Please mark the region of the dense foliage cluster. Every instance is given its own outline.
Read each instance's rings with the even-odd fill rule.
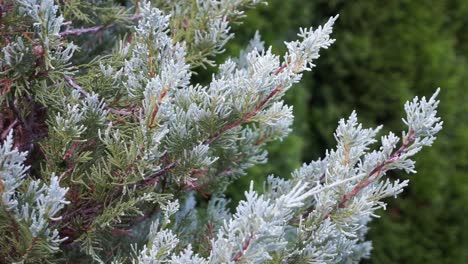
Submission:
[[[381,199],[399,194],[409,181],[392,181],[384,177],[389,171],[398,170],[415,173],[415,163],[412,157],[424,147],[432,144],[443,123],[437,115],[437,92],[430,98],[413,99],[405,104],[405,128],[400,137],[391,132],[376,139],[381,128],[362,128],[355,111],[346,119],[341,119],[335,132],[336,147],[327,151],[324,156],[295,170],[288,179],[272,175],[267,177],[261,193],[255,190],[252,183],[233,213],[227,207],[226,188],[255,164],[266,162],[265,145],[288,136],[293,121],[292,108],[283,102],[284,93],[302,78],[304,72],[312,69],[321,49],[326,49],[335,42],[330,36],[337,16],[331,16],[322,27],[300,29],[297,40],[286,42],[284,56],[275,55],[271,48],[265,48],[258,33],[238,58],[231,58],[217,65],[213,59],[233,36],[229,25],[243,16],[245,9],[261,3],[255,0],[139,1],[120,5],[105,1],[75,1],[62,6],[52,0],[7,1],[2,12],[4,37],[0,65],[1,73],[0,222],[0,254],[2,261],[32,263],[73,259],[80,262],[139,263],[355,263],[369,256],[372,244],[365,238],[368,223],[385,204]],[[194,69],[215,65],[218,69],[207,85],[193,82]]]

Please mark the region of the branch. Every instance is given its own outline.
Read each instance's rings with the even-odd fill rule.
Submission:
[[[345,208],[348,201],[354,197],[363,189],[369,185],[374,182],[382,176],[386,165],[390,164],[396,161],[400,158],[402,154],[406,153],[407,150],[410,144],[414,142],[415,138],[415,130],[410,130],[407,137],[402,144],[398,150],[391,154],[392,155],[379,165],[372,170],[366,178],[361,181],[354,187],[352,191],[344,195],[343,197],[334,209],[333,209],[326,214],[323,220],[329,218],[334,211],[339,208]]]
[[[65,75],[64,77],[66,81],[71,87],[75,89],[81,94],[85,97],[89,97],[90,95],[89,93],[85,91],[82,87],[75,82],[74,82],[73,78],[70,77]],[[128,111],[121,109],[115,109],[105,105],[105,109],[109,110],[111,113],[119,115],[133,115],[133,111]]]
[[[88,97],[90,96],[89,93],[84,90],[81,86],[74,82],[74,80],[70,77],[65,75],[64,77],[66,81],[71,87],[75,89],[83,95],[83,96]]]
[[[223,134],[227,131],[236,127],[244,123],[259,112],[268,101],[275,95],[284,87],[284,84],[280,84],[274,88],[267,97],[262,100],[252,111],[248,113],[241,119],[237,121],[227,125],[204,141],[204,144],[209,144],[216,140],[217,139]],[[277,75],[281,73],[289,64],[285,62],[273,75]]]
[[[159,106],[166,95],[168,90],[167,86],[164,86],[162,91],[155,106],[155,107],[152,112],[151,115],[150,121],[148,127],[151,128],[153,127],[153,124],[156,116],[159,110]]]
[[[152,184],[161,176],[165,174],[170,170],[174,168],[178,163],[178,161],[174,161],[176,162],[171,162],[170,164],[163,168],[157,171],[143,180],[137,183],[137,186],[140,187],[147,186]]]
[[[58,34],[62,37],[73,36],[77,36],[88,33],[96,33],[113,27],[117,25],[117,23],[111,23],[113,24],[106,25],[102,25],[86,28],[74,29],[66,30]],[[135,15],[128,20],[129,21],[135,21],[141,18],[143,16],[141,15]]]
[[[204,141],[203,144],[208,145],[217,139],[227,131],[236,127],[244,123],[250,119],[250,118],[258,113],[266,103],[284,87],[284,84],[280,84],[272,90],[269,95],[260,102],[253,110],[246,114],[243,118],[225,126],[217,132]],[[172,162],[166,167],[149,176],[149,177],[137,183],[137,186],[146,186],[154,183],[158,177],[163,175],[173,168],[178,164],[179,164],[180,160],[175,160],[177,161]],[[285,62],[273,75],[279,75],[289,64]]]
[[[10,130],[14,128],[18,123],[19,122],[17,118],[6,128],[6,130],[1,134],[1,138],[0,139],[2,139],[2,140],[6,138],[10,131]]]
[[[283,84],[279,84],[270,94],[255,107],[252,111],[248,113],[241,119],[237,121],[227,125],[204,141],[204,144],[209,144],[216,140],[217,139],[223,134],[227,131],[236,127],[244,123],[249,120],[252,116],[256,115],[267,102],[285,86]]]
[[[242,249],[238,251],[232,260],[232,261],[237,262],[241,259],[245,251],[246,251],[250,244],[253,236],[251,234],[247,239],[242,245]]]
[[[59,33],[60,35],[60,36],[64,37],[72,35],[79,35],[87,33],[95,33],[113,26],[113,24],[109,24],[111,25],[103,26],[103,25],[91,27],[90,28],[72,29],[64,31]]]

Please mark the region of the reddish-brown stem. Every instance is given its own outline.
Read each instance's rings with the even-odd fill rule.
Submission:
[[[268,136],[264,136],[262,137],[255,142],[254,145],[258,146],[259,145],[263,144],[268,138]]]
[[[277,71],[273,74],[276,75],[277,75],[281,73],[289,64],[290,63],[284,63],[281,67],[277,69]]]
[[[114,256],[116,250],[120,248],[122,245],[122,244],[120,241],[118,244],[113,247],[106,253],[106,257],[107,257],[106,263],[108,263],[109,259]]]
[[[1,135],[1,138],[2,140],[5,139],[11,130],[12,129],[17,125],[19,121],[17,120],[19,119],[15,119],[6,129]]]
[[[67,221],[67,220],[72,218],[77,215],[79,215],[84,218],[86,217],[84,216],[90,215],[96,212],[99,212],[103,206],[104,205],[99,204],[95,205],[96,204],[86,203],[81,205],[76,205],[77,207],[74,211],[70,212],[65,212],[62,216],[62,221]]]
[[[0,87],[3,86],[0,90],[0,96],[2,96],[8,93],[10,90],[11,85],[12,81],[10,79],[6,78],[2,78],[1,80],[0,78]]]
[[[111,27],[111,25],[108,25],[106,26],[101,25],[99,26],[90,27],[88,28],[72,29],[61,32],[60,31],[60,36],[63,37],[65,37],[73,35],[79,36],[80,35],[88,33],[96,33],[102,30],[104,30]]]
[[[80,143],[81,142],[74,141],[76,142],[73,142],[71,146],[65,153],[63,157],[63,160],[68,160],[74,153],[76,149]]]
[[[96,26],[87,28],[73,29],[63,31],[59,33],[61,37],[73,36],[77,36],[88,33],[99,33],[100,31],[108,29],[113,27],[117,25],[114,23],[115,24],[110,24],[105,26],[103,25]],[[140,19],[143,16],[139,15],[135,15],[128,21],[132,21]]]
[[[254,109],[245,115],[241,119],[234,122],[225,126],[218,131],[202,143],[207,145],[211,143],[217,139],[227,131],[236,127],[242,124],[247,121],[253,116],[258,113],[263,106],[275,95],[284,87],[284,84],[280,84],[274,88],[267,97],[262,100]],[[154,183],[157,179],[159,177],[163,175],[170,170],[176,166],[179,162],[179,160],[171,163],[166,167],[153,174],[147,178],[137,183],[138,186],[147,186]],[[289,65],[285,63],[273,74],[277,75],[280,73]]]
[[[245,251],[246,251],[250,244],[252,239],[252,235],[250,235],[247,239],[242,245],[242,249],[238,251],[234,257],[233,257],[232,261],[236,261],[235,262],[239,261],[242,257]]]
[[[213,239],[214,235],[213,233],[214,227],[212,222],[208,222],[207,224],[208,230],[208,234],[210,242]]]
[[[61,180],[71,172],[74,171],[74,170],[76,166],[74,163],[73,165],[68,168],[62,173],[61,174],[59,177],[60,181]]]
[[[114,236],[125,235],[123,236],[131,237],[133,236],[132,232],[129,230],[116,228],[116,229],[111,230],[111,234]]]
[[[27,35],[31,34],[31,35],[35,33],[31,32],[23,32],[22,34],[24,38],[25,38],[33,45],[35,45],[36,44],[34,40],[33,40]]]
[[[68,84],[73,88],[82,94],[83,96],[88,97],[89,97],[89,93],[84,90],[81,86],[74,82],[74,81],[71,77],[67,76],[64,76],[65,79]]]
[[[360,191],[369,185],[374,182],[382,176],[386,166],[396,161],[406,152],[409,145],[414,142],[415,138],[415,130],[410,130],[407,136],[398,150],[391,154],[389,158],[376,167],[370,172],[368,176],[358,183],[349,193],[345,194],[336,207],[331,210],[325,215],[324,220],[330,217],[335,210],[339,208],[345,208],[347,202],[357,195]]]
[[[153,126],[154,121],[159,109],[159,106],[162,101],[166,95],[168,90],[168,88],[166,87],[164,87],[159,97],[154,109],[153,110],[151,116],[150,122],[148,126],[150,128],[154,127]]]
[[[211,252],[212,248],[212,243],[211,243],[213,239],[214,235],[214,227],[212,222],[210,221],[208,221],[207,225],[206,223],[207,230],[207,234],[204,238],[204,241],[207,246],[208,246],[207,251],[210,252]]]
[[[204,144],[209,144],[216,140],[217,139],[223,134],[227,131],[236,127],[244,123],[259,112],[269,100],[281,90],[284,86],[284,84],[280,84],[274,88],[267,97],[262,100],[253,110],[249,112],[245,115],[241,119],[234,122],[225,126],[217,132],[204,141]],[[283,71],[287,66],[289,64],[283,64],[275,73],[275,75],[277,75]]]
[[[171,163],[165,167],[157,171],[145,179],[137,183],[138,188],[139,187],[142,187],[151,185],[155,183],[159,177],[163,175],[175,167],[176,167],[177,163],[178,162],[173,162]]]
[[[64,76],[64,77],[66,81],[70,86],[76,90],[85,97],[89,97],[91,95],[87,92],[70,77],[68,76]],[[128,111],[121,109],[115,109],[108,106],[104,107],[110,112],[114,114],[121,115],[133,115],[133,111]]]
[[[259,112],[262,107],[275,95],[282,89],[284,85],[283,84],[279,84],[274,90],[255,107],[252,111],[248,113],[241,119],[228,125],[227,125],[210,137],[203,143],[205,144],[209,144],[216,140],[217,139],[223,134],[227,131],[236,127],[244,123]]]

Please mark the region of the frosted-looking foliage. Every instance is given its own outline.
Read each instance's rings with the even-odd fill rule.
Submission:
[[[60,67],[68,64],[68,62],[77,48],[72,42],[64,46],[60,42],[59,32],[64,20],[63,16],[58,15],[58,7],[53,0],[23,0],[18,2],[21,4],[19,10],[20,14],[28,16],[33,19],[34,23],[33,22],[34,29],[39,38],[41,47],[37,46],[36,49],[40,49],[44,52],[46,67],[53,69],[56,67]]]
[[[59,244],[68,238],[60,238],[57,230],[49,227],[50,221],[57,221],[62,218],[58,213],[65,205],[70,203],[64,198],[69,188],[62,188],[59,184],[59,178],[54,175],[50,175],[50,183],[46,184],[39,180],[30,181],[26,180],[28,167],[23,164],[28,153],[20,152],[12,146],[13,136],[13,131],[11,131],[4,142],[0,147],[0,182],[2,198],[0,206],[4,207],[5,213],[11,216],[11,221],[18,222],[18,224],[24,224],[29,227],[30,234],[33,240],[42,240],[46,243],[43,244],[48,250],[55,251],[59,250]],[[32,243],[31,247],[35,246]],[[26,191],[21,192],[22,189]]]
[[[339,121],[335,132],[336,148],[326,151],[323,158],[303,165],[288,178],[272,175],[261,185],[263,192],[257,192],[252,183],[243,200],[231,210],[224,192],[234,180],[245,175],[248,168],[267,161],[266,144],[285,138],[291,131],[294,109],[284,103],[283,96],[293,85],[301,80],[303,72],[312,70],[320,53],[334,43],[331,33],[338,16],[331,17],[322,27],[300,29],[297,40],[285,43],[288,52],[282,55],[274,54],[257,33],[237,58],[230,58],[216,66],[212,57],[224,51],[225,44],[234,36],[230,26],[244,16],[245,10],[263,2],[255,0],[125,1],[125,5],[113,5],[108,1],[74,1],[65,6],[61,1],[22,0],[14,2],[8,12],[18,23],[8,25],[12,32],[0,55],[0,82],[5,86],[0,92],[0,173],[0,237],[0,259],[16,263],[58,262],[73,259],[89,263],[201,263],[356,263],[370,256],[372,245],[366,240],[367,226],[378,210],[387,206],[381,199],[401,193],[408,182],[384,178],[389,170],[415,173],[414,155],[424,147],[432,144],[443,123],[437,115],[437,91],[431,98],[416,98],[405,105],[406,116],[403,121],[407,128],[399,137],[393,133],[377,137],[382,127],[366,128],[359,123],[356,110],[347,118]],[[194,82],[194,72],[208,65],[219,68],[210,80],[202,84]],[[72,44],[72,39],[81,44],[79,50]],[[113,50],[105,43],[115,44]]]
[[[18,206],[18,201],[15,199],[16,195],[16,189],[24,183],[24,179],[27,175],[26,173],[29,167],[24,165],[24,162],[26,158],[26,152],[20,152],[13,147],[13,132],[10,132],[6,139],[0,147],[0,179],[2,187],[2,205],[7,207],[5,209],[12,210]]]
[[[403,139],[398,149],[396,145],[399,139],[392,133],[381,138],[380,150],[370,151],[370,145],[376,142],[375,138],[380,128],[372,129],[364,129],[358,122],[355,111],[347,120],[341,119],[335,133],[337,148],[328,152],[324,159],[305,165],[293,173],[290,181],[270,176],[264,194],[259,196],[250,186],[250,191],[246,192],[246,200],[240,202],[234,215],[225,212],[225,200],[217,198],[209,208],[209,213],[224,220],[216,235],[211,241],[211,251],[208,260],[197,258],[191,263],[263,263],[277,258],[287,262],[306,261],[316,263],[356,263],[370,254],[371,243],[365,240],[367,225],[376,210],[386,205],[381,199],[399,194],[408,183],[381,179],[388,170],[398,169],[413,172],[414,163],[410,158],[425,145],[429,144],[441,127],[442,123],[436,115],[436,109],[438,102],[434,99],[438,91],[429,99],[416,100],[406,105],[408,119],[416,115],[418,122],[413,124],[407,121],[408,131],[402,133]],[[185,254],[190,258],[193,250],[189,246]],[[171,260],[175,263],[180,258],[174,256]]]

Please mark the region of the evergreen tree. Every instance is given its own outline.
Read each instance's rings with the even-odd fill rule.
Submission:
[[[348,119],[341,119],[334,134],[337,145],[320,159],[301,166],[287,179],[270,175],[263,184],[263,193],[254,190],[252,183],[232,214],[226,207],[228,201],[223,194],[229,184],[246,173],[246,169],[266,161],[266,143],[284,139],[290,132],[293,119],[292,110],[282,99],[291,86],[301,80],[303,72],[312,70],[321,50],[335,43],[330,36],[337,16],[331,16],[322,27],[300,29],[297,39],[286,43],[286,52],[280,57],[264,46],[258,34],[237,58],[229,59],[217,65],[214,60],[232,37],[229,24],[242,19],[245,9],[261,3],[255,0],[195,1],[137,1],[118,5],[111,1],[73,1],[63,4],[48,0],[5,1],[1,11],[4,22],[0,68],[1,92],[0,195],[0,257],[3,262],[37,263],[62,261],[120,263],[295,263],[307,262],[355,263],[369,256],[372,245],[365,238],[368,224],[377,210],[385,206],[383,198],[400,194],[409,181],[390,180],[384,176],[391,171],[415,172],[414,154],[433,143],[443,124],[437,114],[439,89],[431,98],[417,98],[405,103],[404,128],[400,138],[391,132],[376,139],[381,127],[364,129],[353,110]],[[195,84],[192,78],[193,70],[216,65],[219,69],[207,85]],[[381,147],[371,146],[378,141]]]

